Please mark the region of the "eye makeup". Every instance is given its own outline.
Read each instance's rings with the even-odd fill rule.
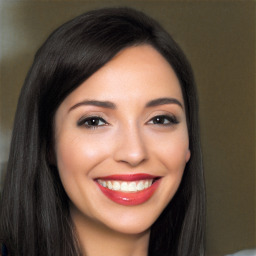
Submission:
[[[177,116],[171,115],[158,115],[150,119],[149,124],[160,125],[169,126],[174,125],[179,123],[179,122],[176,117]]]
[[[99,128],[99,127],[108,125],[108,121],[107,123],[101,116],[93,115],[91,116],[86,116],[79,119],[77,123],[77,126],[83,126],[88,129],[94,129]]]
[[[109,125],[109,124],[105,119],[100,116],[96,115],[91,115],[93,116],[86,116],[79,119],[77,123],[77,126],[83,126],[88,129],[94,129]],[[163,115],[157,115],[150,119],[147,123],[147,124],[161,126],[166,126],[166,127],[175,125],[179,123],[178,119],[173,115],[167,115],[161,114]]]

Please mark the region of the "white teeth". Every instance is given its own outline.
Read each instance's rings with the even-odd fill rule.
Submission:
[[[132,192],[136,192],[137,190],[136,182],[131,182],[130,184],[129,182],[128,191]]]
[[[122,181],[116,181],[108,180],[110,181],[100,180],[100,179],[96,181],[103,186],[111,190],[127,192],[134,192],[141,191],[151,186],[153,182],[153,179],[149,180],[134,181],[130,182]]]
[[[142,181],[140,181],[137,185],[137,190],[139,190],[140,191],[144,189],[144,185]]]
[[[120,190],[120,183],[116,181],[115,181],[113,185],[113,190]]]
[[[110,189],[114,188],[113,187],[111,181],[108,181],[107,183],[107,187]]]
[[[128,183],[126,182],[122,182],[121,185],[121,191],[128,191]]]

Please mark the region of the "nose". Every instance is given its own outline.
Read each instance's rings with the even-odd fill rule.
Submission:
[[[147,149],[146,142],[141,133],[140,129],[137,127],[132,126],[134,127],[129,126],[131,127],[122,128],[117,137],[117,145],[114,154],[114,160],[118,162],[128,163],[127,164],[133,167],[137,166],[146,160],[147,160],[148,155],[147,154]]]

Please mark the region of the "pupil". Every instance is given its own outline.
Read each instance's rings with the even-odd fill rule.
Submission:
[[[155,120],[155,124],[158,124],[161,123],[159,124],[163,123],[163,118],[161,117],[157,117]]]
[[[91,119],[90,121],[90,125],[97,125],[98,123],[98,119]]]

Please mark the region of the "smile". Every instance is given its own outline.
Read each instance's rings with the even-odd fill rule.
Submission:
[[[149,180],[144,180],[135,182],[135,181],[130,182],[122,181],[115,181],[107,180],[109,181],[101,180],[97,180],[98,183],[104,187],[105,187],[111,190],[127,192],[135,192],[144,190],[151,186],[153,182],[153,179]]]
[[[113,201],[119,204],[129,206],[142,204],[151,198],[158,186],[160,182],[160,177],[153,176],[146,174],[135,174],[133,175],[114,175],[102,178],[95,179],[96,183],[105,196],[106,196]]]

